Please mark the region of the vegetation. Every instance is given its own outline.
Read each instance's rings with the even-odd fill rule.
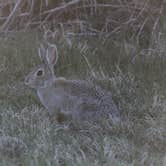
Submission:
[[[134,0],[126,1],[103,0],[85,1],[77,0],[52,3],[53,1],[40,0],[34,1],[0,1],[1,9],[0,64],[0,165],[6,166],[10,165],[35,166],[55,165],[60,166],[138,166],[142,165],[153,166],[166,166],[166,126],[166,73],[165,69],[166,63],[166,50],[165,46],[166,40],[165,2],[161,0],[156,1]],[[35,66],[40,63],[37,53],[37,49],[40,42],[46,39],[57,44],[59,55],[59,60],[55,70],[56,75],[72,79],[90,79],[94,81],[102,87],[112,92],[115,101],[121,113],[122,118],[119,124],[114,124],[108,120],[97,124],[74,121],[58,123],[49,119],[46,111],[40,103],[34,91],[25,86],[23,82],[24,78],[31,70]],[[13,6],[18,6],[15,13]],[[38,5],[46,4],[39,9]]]

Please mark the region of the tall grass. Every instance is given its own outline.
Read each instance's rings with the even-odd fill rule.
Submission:
[[[35,66],[40,63],[37,53],[37,48],[39,40],[38,34],[30,32],[32,34],[22,33],[16,34],[7,38],[1,39],[0,53],[1,65],[0,83],[1,91],[0,97],[1,107],[1,139],[0,148],[1,158],[0,162],[7,165],[20,163],[24,165],[120,165],[154,165],[161,165],[165,156],[165,114],[166,109],[165,96],[165,79],[163,79],[165,72],[165,57],[156,55],[152,52],[144,57],[140,56],[136,56],[133,61],[133,54],[126,55],[120,50],[124,48],[122,44],[118,45],[111,40],[105,41],[103,45],[97,40],[91,39],[85,40],[72,39],[69,44],[63,39],[56,41],[58,48],[60,57],[55,71],[57,76],[64,76],[71,79],[76,78],[83,79],[92,78],[104,88],[112,92],[115,101],[121,111],[122,121],[118,124],[112,124],[108,121],[100,124],[89,124],[81,122],[65,122],[61,124],[50,121],[45,110],[40,104],[34,91],[28,88],[23,85],[23,80],[26,74]],[[96,49],[95,54],[91,51]],[[90,66],[89,68],[85,56]]]
[[[165,7],[164,1],[107,1],[66,1],[66,3],[60,3],[57,1],[53,6],[52,1],[46,1],[22,1],[19,7],[21,7],[28,3],[26,10],[23,9],[18,11],[11,17],[10,14],[18,1],[13,2],[8,14],[1,14],[1,18],[0,57],[0,165],[30,165],[34,166],[57,165],[76,166],[80,165],[93,166],[124,166],[157,165],[166,166],[166,127],[165,129],[166,121],[166,94],[165,65],[166,67],[165,48]],[[114,100],[119,108],[122,118],[120,124],[112,124],[109,120],[96,124],[74,121],[58,123],[49,119],[46,111],[40,103],[35,92],[27,87],[23,83],[24,77],[30,72],[33,67],[40,63],[37,53],[37,49],[40,42],[46,38],[51,42],[57,44],[59,55],[59,60],[55,70],[56,76],[63,76],[69,79],[90,79],[103,88],[112,92]],[[4,10],[10,1],[1,1]],[[41,2],[44,6],[39,10],[38,7]],[[50,7],[46,2],[51,3]],[[5,21],[9,19],[9,23]]]

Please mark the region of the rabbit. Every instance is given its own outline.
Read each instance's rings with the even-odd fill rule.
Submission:
[[[34,70],[27,75],[24,81],[26,85],[30,87],[35,89],[40,100],[48,112],[51,117],[54,113],[62,115],[68,115],[75,119],[89,121],[95,121],[101,118],[107,117],[111,117],[113,119],[119,120],[120,115],[119,111],[112,98],[112,94],[98,86],[88,81],[82,80],[70,80],[63,77],[56,77],[54,73],[54,67],[57,63],[58,59],[58,53],[56,45],[48,43],[45,47],[42,43],[37,51],[42,62],[41,65],[37,66]]]

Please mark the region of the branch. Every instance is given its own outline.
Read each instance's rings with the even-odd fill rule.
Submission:
[[[0,31],[4,31],[13,21],[16,16],[17,16],[17,12],[20,5],[22,1],[23,0],[17,0],[17,1],[12,11],[9,16],[8,16],[6,21],[4,23],[0,29]]]
[[[70,2],[65,4],[65,5],[52,9],[48,10],[43,12],[42,15],[43,15],[55,12],[59,11],[73,5],[78,3],[82,0],[74,0]]]

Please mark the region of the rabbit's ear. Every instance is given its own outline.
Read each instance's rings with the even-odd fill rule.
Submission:
[[[38,54],[42,62],[46,62],[46,50],[43,44],[40,44],[40,47],[38,49]]]
[[[46,59],[48,64],[51,69],[52,71],[53,69],[56,64],[58,60],[58,53],[56,45],[50,44],[49,43],[46,53]]]

